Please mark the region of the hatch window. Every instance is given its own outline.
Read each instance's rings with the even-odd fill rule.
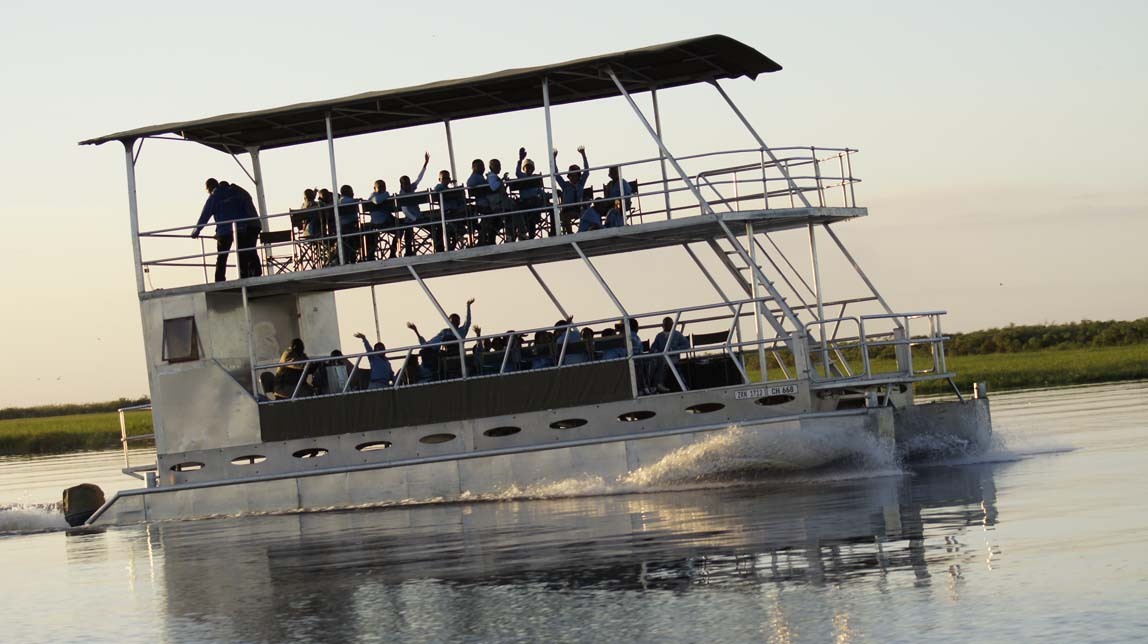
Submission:
[[[194,316],[184,317],[164,320],[162,353],[164,362],[172,363],[194,361],[200,359],[199,342],[195,320]]]

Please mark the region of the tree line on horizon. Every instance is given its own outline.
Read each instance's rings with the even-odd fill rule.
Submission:
[[[963,333],[951,333],[945,347],[946,355],[978,355],[1092,348],[1148,344],[1148,317],[1129,321],[1096,321],[1086,320],[1063,324],[1023,325],[1010,324],[1004,327]],[[0,420],[112,412],[120,408],[151,403],[147,396],[134,399],[123,398],[105,402],[0,408]],[[870,351],[870,358],[892,358],[894,354],[893,346]]]
[[[1129,321],[1095,321],[1087,320],[1063,324],[1035,325],[1019,325],[1011,324],[1005,327],[964,333],[952,333],[944,348],[949,355],[980,355],[998,353],[1015,353],[1048,350],[1092,348],[1135,345],[1148,342],[1148,317]]]

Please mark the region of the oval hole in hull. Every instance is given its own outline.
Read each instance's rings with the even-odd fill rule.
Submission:
[[[202,470],[205,466],[205,464],[200,462],[184,462],[171,466],[171,471],[178,472],[188,472]]]
[[[686,408],[686,412],[693,414],[702,414],[715,412],[724,409],[725,405],[721,403],[712,402],[708,403],[700,403]]]
[[[502,437],[514,435],[520,432],[521,428],[509,426],[504,426],[502,427],[497,427],[489,429],[483,432],[483,435],[489,437]]]
[[[455,439],[455,435],[447,433],[438,433],[425,436],[419,439],[420,442],[426,444],[439,444],[451,441],[451,440]]]
[[[355,449],[361,452],[376,451],[383,450],[391,447],[392,443],[388,441],[373,441],[360,444],[355,447]]]
[[[652,411],[641,410],[639,411],[634,411],[625,413],[618,416],[618,420],[624,422],[635,422],[648,419],[654,417],[656,414]]]

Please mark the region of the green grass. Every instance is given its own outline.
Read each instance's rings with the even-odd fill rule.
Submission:
[[[947,358],[949,370],[957,374],[956,382],[961,391],[970,391],[973,382],[984,381],[988,383],[989,392],[1006,390],[1075,385],[1142,379],[1148,379],[1148,344],[1083,349],[1049,350],[1031,352],[952,356]],[[921,383],[917,390],[922,393],[943,393],[951,390],[946,382]]]
[[[55,453],[116,448],[120,446],[120,430],[117,412],[105,412],[48,417],[7,419],[0,421],[0,456]],[[149,411],[127,413],[125,418],[129,435],[134,436],[152,433],[152,419]],[[134,447],[150,444],[150,441],[134,441],[130,444]]]

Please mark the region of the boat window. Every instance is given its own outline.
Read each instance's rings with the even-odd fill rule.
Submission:
[[[520,432],[521,428],[510,426],[505,426],[501,427],[496,427],[483,432],[484,436],[493,437],[503,437],[513,435]]]
[[[448,442],[454,439],[455,435],[447,433],[438,433],[425,436],[419,439],[421,443],[428,444],[436,444]]]
[[[245,455],[234,458],[230,461],[232,465],[249,465],[261,463],[267,460],[264,455],[253,454],[251,455]]]
[[[294,458],[316,458],[327,454],[329,450],[322,448],[307,448],[293,453]]]
[[[360,444],[356,446],[356,450],[363,452],[384,450],[391,447],[392,443],[388,441],[373,441]]]
[[[642,411],[627,412],[618,416],[618,420],[624,422],[635,422],[651,418],[655,416],[655,412],[642,410]]]
[[[570,429],[580,427],[585,425],[589,422],[585,419],[575,418],[556,421],[550,424],[550,427],[554,429]]]
[[[755,404],[765,406],[770,406],[783,404],[794,401],[796,397],[789,395],[773,395],[760,398],[755,401]]]
[[[199,360],[199,343],[194,316],[164,320],[163,335],[162,360],[171,363]]]
[[[206,466],[201,462],[184,462],[171,466],[171,471],[178,472],[184,472],[197,471],[202,469]]]
[[[726,406],[720,403],[712,402],[710,403],[703,403],[690,406],[686,408],[686,412],[693,414],[702,414],[715,412],[722,409]]]

